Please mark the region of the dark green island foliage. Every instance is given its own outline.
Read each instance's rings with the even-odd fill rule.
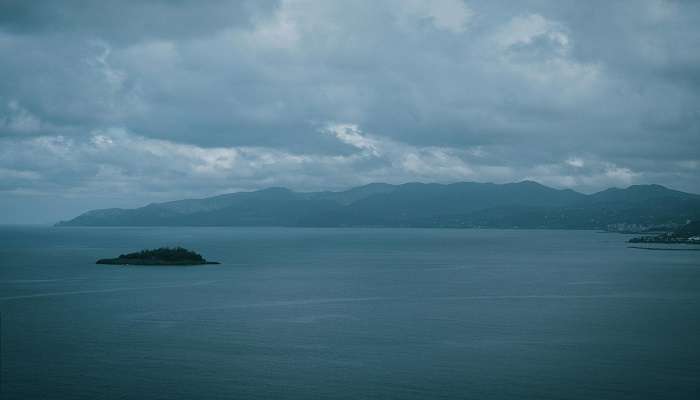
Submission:
[[[690,222],[673,232],[665,233],[653,236],[644,236],[632,238],[627,242],[632,243],[656,243],[679,244],[700,244],[700,220]]]
[[[96,262],[98,264],[121,265],[175,265],[180,266],[193,265],[220,264],[217,262],[208,262],[199,254],[181,247],[176,247],[172,248],[166,247],[149,250],[142,250],[138,252],[123,254],[116,258],[106,259],[101,259]]]

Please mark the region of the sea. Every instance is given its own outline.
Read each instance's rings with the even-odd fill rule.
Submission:
[[[72,228],[0,226],[0,399],[610,399],[700,399],[700,251],[652,251],[629,248],[626,235],[584,231],[550,230],[223,228],[164,227],[132,228]],[[95,260],[147,248],[179,245],[198,252],[221,265],[181,267],[95,265]]]

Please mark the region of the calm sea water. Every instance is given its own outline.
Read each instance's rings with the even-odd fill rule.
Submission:
[[[391,229],[92,228],[0,227],[1,399],[521,399],[700,399],[700,252],[668,252],[628,249],[625,236],[584,231],[528,231]],[[96,259],[160,245],[184,245],[223,265],[195,267],[122,267],[94,265]]]

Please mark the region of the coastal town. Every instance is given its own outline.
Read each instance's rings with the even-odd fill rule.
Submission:
[[[671,232],[662,233],[657,235],[642,236],[632,238],[627,242],[632,243],[655,243],[678,244],[700,244],[700,221],[689,221],[687,224]]]

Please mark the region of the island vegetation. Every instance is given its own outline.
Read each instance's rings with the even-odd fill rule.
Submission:
[[[181,247],[162,247],[157,249],[143,250],[137,252],[120,255],[116,258],[101,259],[96,262],[98,264],[123,265],[180,265],[178,266],[193,265],[220,264],[217,262],[210,262],[206,260],[199,254]]]

